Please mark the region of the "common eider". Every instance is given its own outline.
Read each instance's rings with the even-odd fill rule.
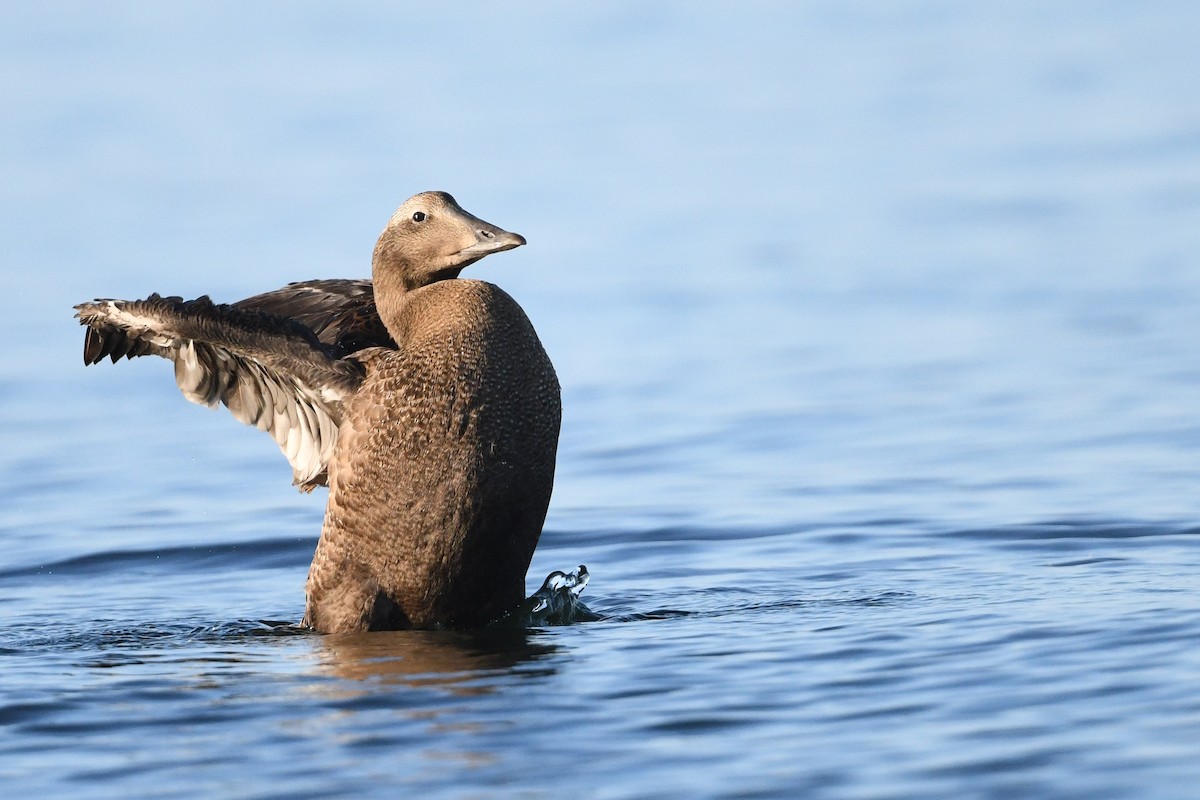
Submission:
[[[371,280],[315,280],[296,283],[228,305],[153,294],[139,301],[101,299],[76,306],[85,333],[84,364],[154,353],[174,361],[176,381],[187,399],[206,406],[224,405],[241,421],[269,432],[288,458],[299,488],[330,487],[324,522],[308,576],[303,625],[322,632],[482,626],[521,604],[525,577],[542,528],[552,489],[561,416],[560,388],[555,371],[525,313],[507,293],[490,283],[457,278],[462,269],[488,255],[524,245],[525,239],[472,216],[445,192],[424,192],[406,200],[389,220],[374,249]]]

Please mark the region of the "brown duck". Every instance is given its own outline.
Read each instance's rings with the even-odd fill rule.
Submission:
[[[237,419],[269,432],[291,462],[296,485],[307,491],[324,484],[330,489],[323,527],[308,576],[304,625],[324,632],[480,626],[516,607],[524,597],[524,577],[540,535],[552,489],[561,414],[560,391],[555,372],[527,316],[510,296],[491,283],[456,279],[462,269],[487,255],[525,245],[525,239],[472,216],[445,192],[425,192],[405,201],[387,224],[374,250],[371,280],[320,280],[297,283],[229,305],[155,295],[140,301],[98,300],[75,307],[86,330],[84,363],[154,354],[173,360],[177,383],[187,399],[205,405],[225,404]]]

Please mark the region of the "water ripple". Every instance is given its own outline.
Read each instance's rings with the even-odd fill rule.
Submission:
[[[308,539],[282,538],[255,541],[218,544],[101,551],[38,564],[0,569],[0,579],[40,577],[81,577],[118,574],[126,570],[172,574],[206,573],[231,569],[270,569],[284,567],[307,568],[315,543]]]

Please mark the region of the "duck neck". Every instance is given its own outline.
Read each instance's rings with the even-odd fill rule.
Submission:
[[[377,310],[389,333],[395,341],[400,342],[405,325],[404,311],[413,293],[431,284],[456,278],[465,265],[456,265],[437,272],[424,271],[412,269],[408,263],[397,258],[381,259],[378,255],[373,261],[372,278]]]
[[[376,307],[380,317],[392,338],[398,343],[402,341],[403,329],[403,312],[411,293],[420,287],[407,278],[407,271],[393,264],[382,270],[377,261],[372,272],[372,277]]]

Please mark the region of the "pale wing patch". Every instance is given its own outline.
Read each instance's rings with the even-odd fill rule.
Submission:
[[[307,488],[323,482],[322,477],[333,454],[337,438],[337,424],[327,409],[328,402],[342,402],[345,393],[326,386],[314,391],[295,379],[281,375],[253,360],[235,355],[208,343],[185,340],[172,347],[177,385],[188,400],[211,408],[223,402],[239,421],[270,433],[293,468],[295,484]]]
[[[94,363],[108,354],[116,359],[151,352],[173,360],[177,385],[188,400],[208,407],[225,404],[237,419],[269,433],[292,465],[295,483],[306,491],[327,482],[327,467],[334,453],[343,401],[358,388],[357,367],[329,358],[306,330],[273,325],[269,319],[225,306],[215,306],[205,298],[187,302],[155,295],[145,301],[100,300],[76,307],[81,322],[89,327],[89,337],[85,345],[85,363]]]
[[[97,307],[103,309],[102,316],[110,323],[123,330],[127,338],[147,341],[158,348],[171,348],[179,341],[178,337],[168,330],[163,324],[163,320],[155,316],[138,312],[119,303],[119,301],[108,300],[97,302],[102,304]]]

